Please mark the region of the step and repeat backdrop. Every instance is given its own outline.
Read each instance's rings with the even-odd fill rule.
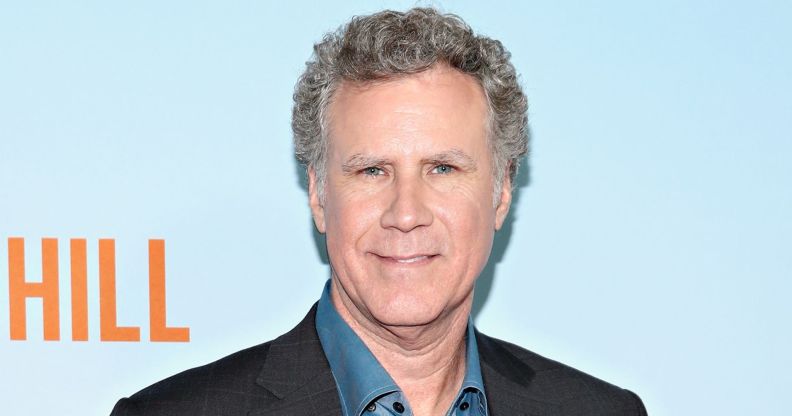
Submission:
[[[329,273],[323,238],[314,229],[307,203],[304,175],[292,156],[290,121],[292,89],[316,40],[354,15],[426,4],[461,15],[478,31],[501,40],[511,52],[530,102],[533,153],[519,176],[517,197],[505,229],[497,234],[491,261],[477,284],[474,313],[478,328],[640,393],[652,415],[781,415],[792,379],[792,282],[791,58],[788,49],[792,13],[788,2],[626,2],[440,1],[232,2],[7,1],[0,3],[0,282],[0,415],[106,415],[117,400],[167,376],[276,337],[297,323],[319,296]]]

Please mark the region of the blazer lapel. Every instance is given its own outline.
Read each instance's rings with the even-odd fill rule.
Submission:
[[[316,332],[315,327],[316,303],[300,324],[286,334],[272,341],[265,361],[256,383],[271,392],[277,399],[269,401],[260,408],[249,412],[249,416],[290,416],[294,415],[327,416],[337,416],[342,413],[336,385]]]
[[[527,364],[511,353],[496,340],[476,331],[476,336],[488,405],[489,416],[547,416],[559,414],[560,405],[539,399],[532,387],[532,381],[536,372]]]

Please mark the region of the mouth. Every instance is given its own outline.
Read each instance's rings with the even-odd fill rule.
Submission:
[[[372,253],[375,257],[384,262],[396,265],[419,265],[426,264],[432,261],[432,260],[439,255],[433,254],[418,254],[395,256],[379,255],[381,254]]]

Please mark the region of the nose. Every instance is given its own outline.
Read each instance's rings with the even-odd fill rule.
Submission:
[[[405,233],[422,226],[427,226],[431,224],[433,220],[433,214],[427,203],[427,191],[422,185],[420,179],[400,178],[392,183],[391,192],[389,204],[383,213],[380,221],[383,228],[389,228],[396,229]]]

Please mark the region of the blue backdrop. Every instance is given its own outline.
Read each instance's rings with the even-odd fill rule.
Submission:
[[[329,272],[311,221],[299,170],[291,154],[291,91],[315,40],[356,14],[415,5],[410,1],[263,2],[137,1],[3,1],[0,5],[0,279],[9,278],[8,237],[25,237],[26,279],[34,282],[42,277],[41,237],[58,238],[61,341],[43,341],[42,299],[27,300],[27,341],[10,340],[9,291],[0,289],[0,413],[7,415],[104,415],[116,400],[158,379],[274,337],[294,325],[318,297]],[[519,196],[476,292],[476,320],[478,328],[640,393],[652,415],[788,415],[787,399],[792,382],[792,282],[792,143],[789,132],[792,113],[791,3],[780,1],[535,2],[470,0],[426,3],[463,16],[476,30],[501,40],[511,52],[529,99],[533,146],[530,167],[520,177]],[[168,326],[190,327],[190,343],[149,342],[148,239],[165,239]],[[141,327],[140,342],[100,342],[99,335],[98,239],[116,239],[117,325]],[[85,238],[87,245],[88,341],[72,341],[69,238]]]

